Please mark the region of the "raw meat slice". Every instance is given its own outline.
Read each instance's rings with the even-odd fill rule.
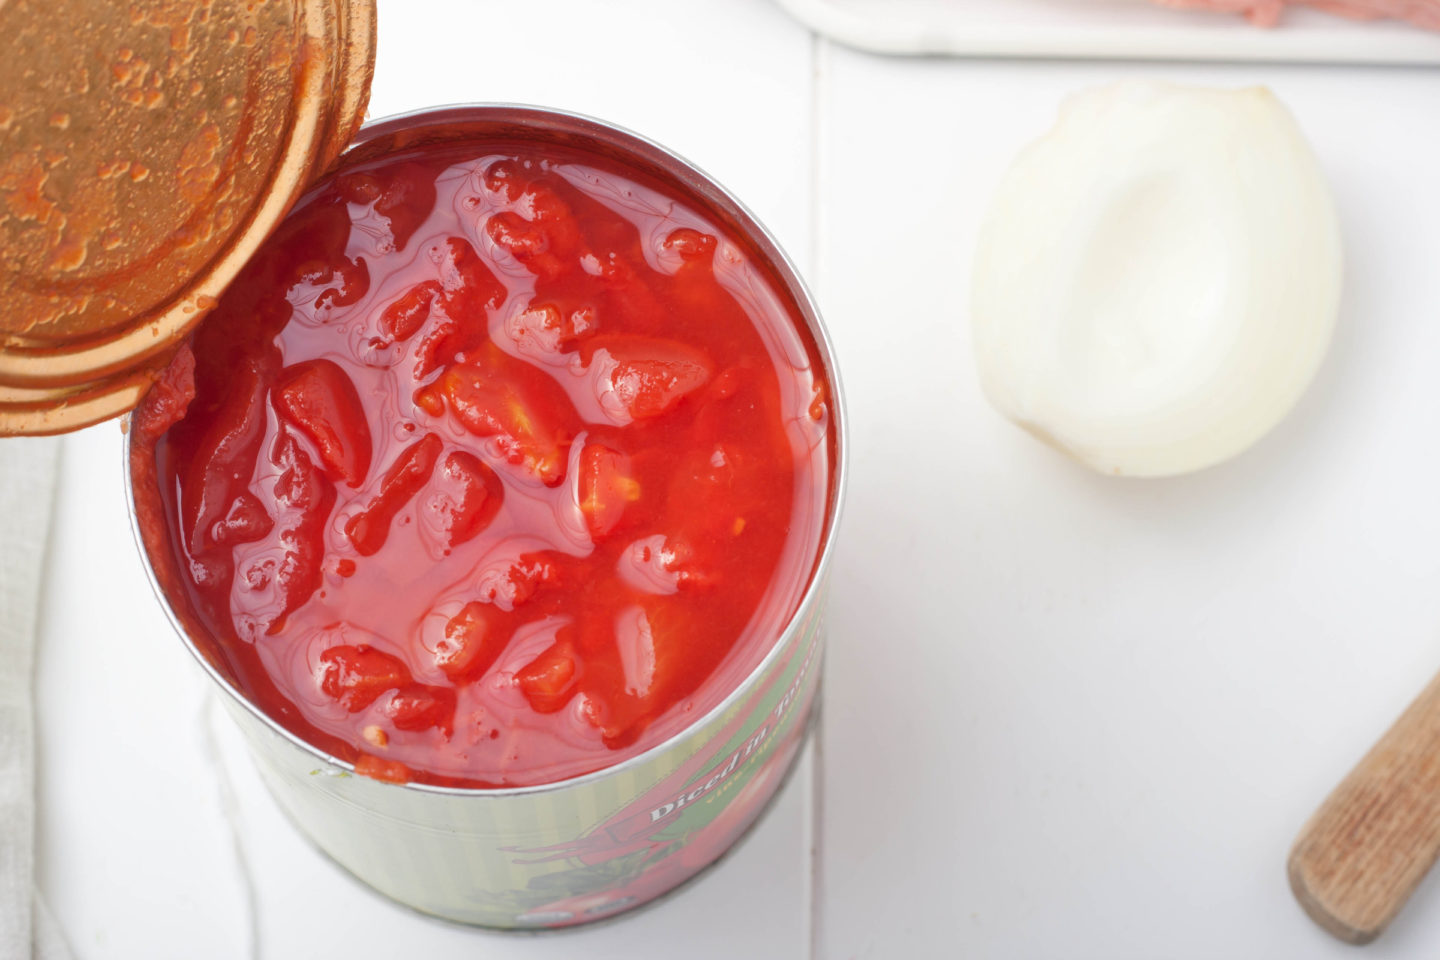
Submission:
[[[1163,5],[1180,8],[1193,8],[1244,13],[1255,25],[1272,27],[1278,23],[1287,3],[1302,3],[1330,13],[1357,19],[1389,18],[1406,20],[1418,26],[1440,30],[1440,0],[1153,0]]]

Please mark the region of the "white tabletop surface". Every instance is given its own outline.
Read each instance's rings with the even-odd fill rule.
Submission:
[[[1440,375],[1440,70],[1309,66],[1249,66],[884,59],[816,39],[767,0],[382,1],[373,115],[460,100],[513,100],[574,109],[624,124],[676,149],[730,187],[768,224],[813,283],[835,340],[848,393],[853,470],[834,575],[823,723],[798,772],[760,828],[714,871],[656,907],[599,928],[537,938],[491,935],[419,918],[360,887],[304,843],[266,795],[233,729],[148,592],[125,520],[118,426],[109,423],[66,439],[42,612],[39,660],[39,885],[81,960],[108,958],[779,958],[1337,958],[1357,955],[1316,930],[1289,897],[1284,853],[1304,818],[1440,664]],[[987,409],[972,369],[966,323],[970,255],[985,202],[1017,148],[1046,128],[1067,91],[1135,74],[1228,85],[1267,83],[1293,108],[1333,182],[1348,245],[1347,291],[1334,349],[1311,392],[1279,430],[1235,462],[1185,479],[1131,483],[1087,474]],[[1440,883],[1429,883],[1369,957],[1432,958],[1440,949]]]

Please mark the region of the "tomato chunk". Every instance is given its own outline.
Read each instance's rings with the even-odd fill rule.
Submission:
[[[327,317],[335,307],[348,306],[359,301],[369,290],[369,276],[366,261],[362,258],[351,259],[342,257],[329,279],[331,283],[316,297],[315,304],[318,316]]]
[[[687,667],[694,669],[693,639],[700,634],[681,606],[665,598],[646,598],[642,603],[624,608],[614,618],[614,648],[618,656],[618,674],[599,684],[585,686],[590,705],[587,716],[602,732],[607,746],[617,748],[634,742],[673,700],[677,692],[686,686]]]
[[[272,530],[274,522],[257,497],[248,491],[242,491],[234,500],[224,518],[216,522],[211,531],[211,541],[218,545],[248,543],[261,539]]]
[[[483,325],[485,309],[499,306],[505,298],[505,289],[481,259],[468,241],[459,237],[450,237],[430,250],[429,257],[437,265],[445,308],[454,318]]]
[[[597,368],[596,391],[603,409],[620,423],[656,418],[672,410],[686,397],[705,385],[712,373],[712,365],[706,356],[696,348],[674,341],[648,337],[620,335],[601,335],[587,342],[582,352],[588,363]]]
[[[131,425],[135,439],[144,442],[152,442],[184,417],[196,393],[195,374],[195,357],[189,345],[182,343],[172,360],[145,396],[144,403],[137,407]]]
[[[386,342],[402,341],[408,339],[418,332],[430,315],[431,306],[441,291],[439,281],[425,281],[412,287],[391,303],[382,312],[377,323],[379,332]]]
[[[384,693],[411,683],[411,675],[404,663],[397,658],[367,644],[347,645],[330,646],[320,654],[320,684],[322,691],[352,713],[365,709]]]
[[[509,318],[507,328],[509,336],[523,352],[536,356],[557,355],[568,349],[578,340],[594,332],[596,321],[594,308],[588,305],[564,307],[556,303],[534,304]]]
[[[490,163],[483,172],[483,180],[489,189],[500,194],[508,201],[514,201],[531,178],[525,171],[526,164],[514,158],[501,158]]]
[[[452,688],[415,684],[409,684],[398,689],[385,706],[385,712],[397,729],[408,731],[420,731],[432,728],[438,728],[447,735],[451,732],[456,703],[456,694]]]
[[[246,357],[241,359],[220,405],[199,443],[196,456],[191,459],[183,482],[181,496],[191,554],[203,553],[213,545],[213,532],[237,497],[246,490],[257,462],[265,431],[265,376],[255,359]]]
[[[516,208],[491,215],[486,224],[486,232],[496,244],[506,249],[541,280],[550,281],[575,268],[585,251],[584,242],[573,210],[546,181],[548,177],[520,169],[500,160],[487,169],[486,184],[503,194]]]
[[[421,164],[398,164],[383,173],[383,185],[373,204],[373,210],[388,221],[391,244],[394,250],[403,250],[416,229],[428,218],[435,205],[436,193],[433,175]]]
[[[426,525],[434,527],[444,547],[449,549],[472,539],[488,526],[498,512],[503,502],[503,484],[492,469],[472,454],[458,450],[447,454],[436,476],[437,493],[427,502]]]
[[[327,475],[358,488],[368,471],[371,457],[371,440],[363,406],[353,383],[343,370],[331,360],[317,359],[297,364],[282,371],[274,393],[275,406],[280,415],[315,444]]]
[[[380,492],[361,511],[350,518],[345,525],[345,533],[355,547],[362,555],[369,556],[378,552],[385,542],[393,519],[426,483],[443,448],[443,443],[437,435],[430,433],[404,450],[382,478]]]
[[[587,444],[580,456],[579,469],[579,505],[593,540],[598,541],[613,531],[620,522],[628,505],[640,498],[640,486],[631,473],[629,458],[605,446],[598,444]]]
[[[575,652],[567,639],[558,639],[553,644],[527,665],[515,674],[515,681],[531,706],[537,713],[554,713],[563,708],[577,691],[577,668]]]
[[[472,600],[445,623],[442,637],[435,641],[430,651],[436,665],[454,683],[483,672],[501,654],[505,638],[501,633],[498,612],[493,606]]]
[[[464,238],[451,237],[430,246],[428,256],[438,271],[438,291],[434,302],[437,309],[430,311],[436,322],[417,347],[416,378],[422,380],[488,340],[487,309],[497,307],[505,298],[505,289]]]
[[[412,781],[412,770],[405,764],[398,761],[382,758],[366,753],[361,753],[355,761],[356,773],[378,780],[395,783],[405,783]]]
[[[498,245],[506,249],[522,264],[537,276],[546,279],[553,279],[561,275],[567,268],[567,260],[551,249],[552,245],[547,231],[539,225],[526,220],[515,213],[506,211],[492,216],[487,223],[486,230],[489,237]]]
[[[554,555],[548,552],[522,554],[512,562],[488,569],[478,580],[478,594],[481,600],[507,612],[512,611],[528,603],[544,587],[553,586],[560,582],[560,566]]]
[[[292,436],[281,434],[277,439],[271,459],[282,470],[270,491],[277,509],[273,540],[248,569],[241,588],[254,595],[241,605],[249,610],[255,627],[263,627],[266,634],[274,635],[284,628],[288,616],[305,604],[321,585],[324,551],[324,527],[336,497],[335,491]]]
[[[383,185],[378,177],[371,173],[355,171],[344,174],[336,178],[335,185],[342,198],[348,203],[367,205],[374,203],[379,197],[383,189]]]
[[[508,462],[519,466],[548,486],[555,486],[562,480],[565,468],[564,448],[569,443],[559,428],[545,416],[545,411],[554,407],[537,404],[521,384],[477,366],[461,364],[449,369],[442,379],[442,390],[457,418],[466,429],[478,436],[496,438],[502,454]]]
[[[715,237],[690,228],[681,228],[671,232],[663,241],[664,247],[675,251],[686,261],[702,260],[713,255],[717,242]]]

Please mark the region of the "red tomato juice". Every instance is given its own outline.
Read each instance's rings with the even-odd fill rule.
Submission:
[[[238,277],[135,415],[136,449],[154,491],[136,490],[140,523],[161,529],[169,557],[158,579],[208,658],[263,711],[316,747],[376,778],[468,787],[514,787],[553,782],[608,767],[664,741],[714,706],[759,662],[795,610],[810,580],[823,530],[834,450],[826,386],[798,321],[744,248],[677,191],[599,155],[517,141],[435,145],[352,166],[314,187]]]

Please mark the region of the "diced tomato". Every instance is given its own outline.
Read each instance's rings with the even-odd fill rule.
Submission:
[[[291,366],[282,371],[273,395],[277,413],[315,444],[327,475],[358,488],[368,471],[371,457],[371,438],[363,406],[352,381],[335,362],[324,359],[315,359]]]
[[[530,183],[521,200],[521,206],[528,206],[530,219],[537,223],[545,224],[549,229],[553,249],[568,250],[579,246],[581,234],[573,209],[559,195],[553,185],[552,174],[545,174]]]
[[[293,281],[286,295],[287,300],[299,306],[310,304],[306,314],[317,322],[327,322],[335,308],[352,305],[360,300],[369,290],[369,270],[365,258],[352,259],[341,254],[334,259],[314,258],[303,262],[292,270]]]
[[[367,644],[347,645],[330,646],[320,654],[320,684],[322,691],[352,713],[365,709],[384,693],[411,683],[411,675],[404,663],[397,658]]]
[[[544,282],[552,281],[578,266],[581,258],[587,251],[573,210],[558,194],[544,174],[527,180],[521,186],[514,177],[506,184],[505,195],[515,204],[515,210],[500,212],[490,217],[485,228],[488,236],[498,245],[506,249],[521,263]]]
[[[515,674],[515,681],[531,706],[537,713],[553,713],[562,709],[575,693],[577,688],[577,668],[574,650],[568,640],[558,639],[554,643],[526,666]]]
[[[413,777],[412,770],[402,762],[382,758],[366,753],[360,753],[354,764],[356,773],[382,781],[396,783],[406,783],[411,781]]]
[[[695,669],[696,661],[688,656],[696,638],[703,632],[697,609],[688,607],[676,598],[658,597],[646,597],[640,604],[649,625],[654,661],[653,681],[649,695],[653,702],[663,699],[663,694],[673,692],[674,687],[683,680],[684,674]]]
[[[545,554],[530,553],[521,555],[517,562],[511,566],[507,574],[507,579],[510,585],[509,601],[512,609],[528,602],[543,586],[556,584],[559,579],[559,571],[556,564]]]
[[[373,204],[379,197],[383,189],[381,182],[374,174],[363,172],[351,172],[336,178],[336,188],[346,202],[361,205]]]
[[[632,542],[623,557],[622,579],[634,578],[640,588],[656,593],[671,593],[685,587],[704,587],[713,585],[717,579],[714,569],[714,546],[721,546],[711,539],[712,549],[705,554],[697,550],[690,536],[685,533],[672,532],[668,535],[654,535]],[[711,562],[709,568],[700,562],[703,556]]]
[[[628,335],[603,335],[586,342],[581,354],[590,365],[602,364],[596,386],[603,406],[609,411],[617,405],[628,420],[644,420],[661,416],[675,407],[686,397],[706,384],[711,375],[712,365],[706,356],[696,348],[672,340]]]
[[[499,307],[505,297],[505,288],[479,257],[468,241],[459,237],[451,237],[431,248],[429,255],[439,270],[439,282],[443,292],[443,302],[448,314],[459,322],[478,325],[483,331],[485,327],[485,309]]]
[[[428,313],[435,321],[416,349],[416,378],[422,380],[488,341],[487,309],[499,306],[505,298],[505,289],[464,238],[451,237],[432,244],[427,252],[438,273],[438,289]]]
[[[437,727],[448,736],[452,729],[456,700],[455,690],[449,688],[416,684],[409,684],[397,690],[385,707],[385,712],[397,729],[408,731],[420,731]]]
[[[618,657],[619,674],[600,685],[585,684],[586,693],[593,704],[590,719],[602,731],[607,747],[619,748],[635,741],[687,685],[686,673],[702,661],[694,649],[695,638],[703,635],[681,605],[669,598],[647,597],[641,603],[621,609],[614,618],[614,642]]]
[[[211,532],[211,540],[218,545],[236,544],[253,542],[267,536],[275,523],[257,497],[248,491],[242,491],[234,500],[224,518],[216,522]]]
[[[471,601],[446,622],[442,637],[435,641],[431,651],[436,665],[453,682],[459,682],[486,670],[502,651],[505,638],[500,635],[499,614],[492,605]]]
[[[293,271],[295,285],[305,287],[319,286],[329,282],[333,278],[335,271],[333,266],[324,259],[310,259],[299,264]]]
[[[485,344],[488,338],[487,328],[483,323],[477,324],[462,322],[451,317],[442,306],[434,312],[435,321],[430,330],[420,341],[415,350],[416,361],[415,376],[417,380],[423,380],[458,360],[461,356]]]
[[[503,484],[493,470],[472,454],[457,449],[446,456],[435,479],[439,492],[427,502],[428,512],[447,548],[452,548],[473,538],[488,525],[500,509],[504,496]]]
[[[687,261],[702,260],[713,255],[717,242],[715,237],[690,228],[680,228],[671,232],[663,242],[665,247],[679,253],[682,258]]]
[[[431,383],[417,389],[413,395],[413,402],[417,408],[434,417],[439,417],[444,414],[445,408],[443,395],[436,384]]]
[[[147,392],[142,403],[138,406],[132,419],[131,428],[137,441],[152,441],[184,417],[195,394],[195,357],[189,345],[182,343],[172,360]]]
[[[554,554],[547,552],[522,554],[511,563],[497,569],[492,567],[479,580],[478,593],[481,600],[507,612],[512,611],[528,603],[543,587],[552,586],[560,582],[561,576],[559,566]]]
[[[569,441],[545,415],[549,407],[536,403],[518,382],[477,366],[462,364],[449,368],[441,380],[442,389],[456,417],[467,430],[478,436],[496,438],[500,450],[508,462],[519,466],[548,486],[555,486],[562,480],[565,468],[564,448]]]
[[[487,221],[486,230],[492,240],[507,250],[523,263],[529,263],[548,251],[548,243],[544,231],[530,221],[516,213],[506,211],[495,215]]]
[[[337,307],[352,305],[360,300],[369,290],[369,276],[366,261],[362,258],[351,259],[342,256],[330,279],[334,284],[321,291],[315,301],[315,308],[322,317]]]
[[[510,337],[524,353],[540,356],[558,354],[570,348],[578,340],[594,332],[596,322],[594,308],[582,305],[568,310],[555,303],[533,304],[527,309],[514,314],[509,318],[507,329]]]
[[[188,532],[189,551],[193,554],[203,553],[213,545],[213,532],[237,497],[247,489],[256,465],[265,432],[264,400],[267,388],[265,374],[254,359],[247,356],[241,358],[222,399],[196,449],[196,455],[190,458],[181,491],[181,502]]]
[[[281,433],[277,440],[272,459],[282,470],[271,491],[277,506],[277,543],[282,555],[273,580],[274,601],[261,619],[268,620],[267,634],[273,635],[283,629],[288,616],[309,600],[321,584],[324,549],[324,527],[336,497],[334,487],[325,480],[293,438]]]
[[[563,322],[559,311],[553,304],[533,305],[511,317],[508,326],[509,335],[524,351],[550,355],[559,351],[563,334]]]
[[[441,291],[438,281],[425,281],[410,288],[382,311],[377,324],[379,332],[387,342],[407,340],[421,328],[429,316],[432,304]]]
[[[403,250],[416,229],[428,218],[435,205],[436,193],[433,174],[419,163],[395,165],[386,171],[384,189],[374,202],[374,211],[388,219],[394,250]]]
[[[559,277],[567,268],[567,261],[552,250],[548,234],[541,226],[525,219],[513,212],[504,211],[490,217],[486,225],[486,231],[491,240],[511,253],[517,260],[538,277],[549,280]]]
[[[503,158],[490,163],[484,171],[483,178],[486,185],[490,190],[498,192],[507,200],[513,201],[517,198],[524,185],[530,178],[524,171],[521,162],[510,158]]]
[[[623,692],[643,701],[657,686],[656,669],[657,665],[656,642],[653,629],[645,607],[636,605],[620,610],[614,619],[615,640],[619,653],[624,675]],[[662,648],[666,641],[661,637]]]
[[[403,450],[382,478],[379,493],[358,513],[352,516],[345,525],[345,533],[355,547],[362,555],[369,556],[379,551],[388,537],[390,525],[394,518],[426,483],[443,448],[443,443],[437,435],[428,432],[423,438]]]
[[[580,456],[578,481],[579,505],[592,538],[597,542],[611,532],[620,522],[628,505],[640,498],[640,485],[632,476],[629,458],[605,446],[591,443],[586,445]]]

